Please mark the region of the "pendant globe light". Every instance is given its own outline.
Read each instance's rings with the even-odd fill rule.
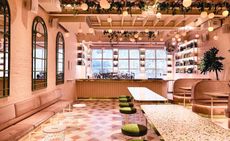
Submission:
[[[200,16],[202,17],[200,18],[207,18],[208,14],[206,11],[202,11],[204,12],[201,12]]]
[[[223,16],[226,17],[229,15],[229,11],[228,10],[224,10],[222,13]]]
[[[109,9],[110,7],[110,3],[106,0],[100,0],[100,7],[104,9]]]
[[[191,6],[192,2],[192,0],[183,0],[183,6],[187,8]]]
[[[88,5],[86,3],[82,3],[81,6],[80,6],[83,11],[86,11],[88,9]]]

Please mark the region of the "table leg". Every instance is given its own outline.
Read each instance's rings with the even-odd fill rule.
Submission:
[[[213,98],[211,96],[211,120],[213,120]]]
[[[186,92],[184,90],[184,99],[183,103],[184,101],[184,107],[185,105],[185,98]]]

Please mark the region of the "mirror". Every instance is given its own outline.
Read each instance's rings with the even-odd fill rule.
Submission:
[[[64,82],[64,57],[65,51],[64,53],[65,46],[63,34],[60,32],[58,32],[56,39],[56,85],[63,84]]]

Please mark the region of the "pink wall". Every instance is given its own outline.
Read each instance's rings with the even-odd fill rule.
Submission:
[[[55,77],[56,71],[56,55],[55,57],[56,51],[56,35],[58,31],[63,31],[59,28],[55,27],[51,27],[48,21],[49,17],[40,7],[36,15],[35,14],[26,9],[25,5],[24,0],[9,0],[10,7],[11,11],[11,58],[10,96],[9,97],[0,99],[0,105],[3,105],[22,100],[30,97],[35,96],[39,93],[43,93],[57,88],[61,88],[64,93],[63,99],[74,99],[75,91],[75,81],[68,81],[74,78],[75,74],[75,70],[74,67],[76,39],[74,33],[70,33],[70,37],[66,38],[65,36],[65,84],[60,85],[56,86],[56,81]],[[31,47],[32,22],[35,16],[39,16],[43,18],[45,22],[48,29],[48,88],[32,92],[31,87],[31,57],[32,45]],[[72,63],[72,67],[68,68],[68,61]]]

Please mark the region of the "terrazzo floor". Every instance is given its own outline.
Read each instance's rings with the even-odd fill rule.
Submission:
[[[73,112],[79,113],[79,115],[75,117],[77,119],[76,126],[71,127],[66,129],[65,132],[65,141],[122,141],[129,140],[130,138],[126,136],[125,138],[121,133],[121,128],[123,119],[121,113],[120,115],[118,101],[116,100],[81,100],[77,102],[86,104],[86,107],[82,108],[73,108]],[[31,140],[36,141],[43,140],[44,136],[42,132],[42,128],[49,124],[50,124],[50,122],[46,122],[40,127],[36,129],[31,133],[27,135],[19,141],[29,141]],[[132,122],[141,124],[145,125],[146,123],[144,116],[140,110],[138,110],[138,112],[134,115],[129,118],[130,123]],[[149,141],[159,141],[160,139],[152,129],[149,129],[148,131],[147,138],[145,138]],[[52,117],[50,121],[54,118],[56,116]]]

